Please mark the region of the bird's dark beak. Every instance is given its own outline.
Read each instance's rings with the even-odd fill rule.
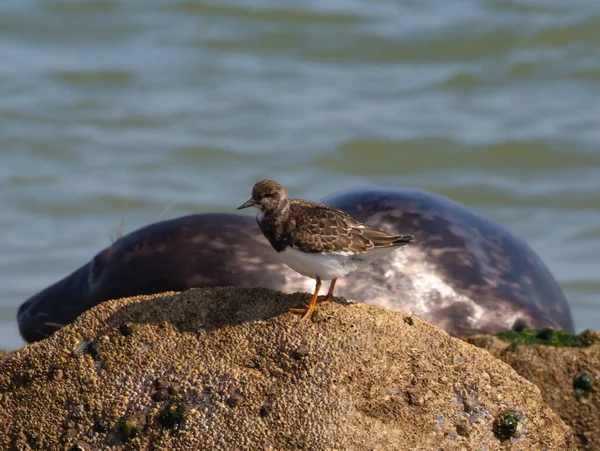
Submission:
[[[251,198],[246,202],[238,207],[237,210],[244,209],[250,207],[256,206],[256,202]]]

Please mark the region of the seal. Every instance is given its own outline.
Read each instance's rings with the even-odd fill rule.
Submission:
[[[138,295],[184,290],[200,287],[231,286],[248,287],[266,287],[288,292],[302,290],[306,284],[303,277],[290,270],[279,261],[259,229],[254,218],[240,215],[216,213],[191,215],[154,223],[125,235],[100,252],[90,261],[66,277],[25,301],[18,310],[17,319],[20,332],[25,341],[32,342],[45,338],[61,327],[70,323],[83,312],[104,301]]]
[[[360,222],[390,234],[413,233],[416,244],[407,245],[405,251],[380,258],[363,271],[353,273],[338,281],[336,295],[417,315],[457,336],[479,333],[494,333],[510,329],[551,327],[573,332],[573,320],[562,290],[546,266],[530,247],[499,224],[450,199],[426,191],[404,188],[355,190],[330,196],[324,202],[349,214]],[[197,214],[159,222],[139,229],[117,240],[76,271],[25,301],[18,310],[17,319],[21,335],[28,342],[41,340],[72,321],[84,311],[104,301],[130,296],[217,286],[264,287],[288,293],[313,291],[314,281],[295,272],[282,263],[263,235],[253,217],[230,214]]]
[[[412,313],[446,330],[457,337],[478,333],[492,334],[506,330],[519,330],[525,327],[540,329],[548,327],[575,332],[571,311],[561,288],[546,265],[527,243],[496,222],[449,198],[422,190],[407,188],[355,190],[325,198],[324,202],[344,211],[360,221],[391,234],[409,233],[414,235],[417,246],[408,245],[404,252],[392,254],[373,263],[367,272],[353,274],[340,283],[338,294],[391,309]]]

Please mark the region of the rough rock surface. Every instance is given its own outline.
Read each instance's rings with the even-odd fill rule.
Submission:
[[[214,288],[112,301],[96,306],[50,338],[13,352],[0,365],[0,449],[129,449],[188,450],[192,449],[429,450],[575,450],[572,432],[543,401],[539,389],[487,352],[470,345],[417,318],[359,303],[335,302],[322,305],[311,320],[303,322],[286,310],[306,300],[307,294],[286,295],[263,289]],[[514,415],[503,431],[498,422],[506,411]]]
[[[589,347],[558,347],[542,345],[521,345],[515,346],[488,335],[475,336],[468,338],[469,342],[488,350],[491,354],[509,364],[521,375],[539,387],[546,402],[573,429],[579,450],[600,450],[600,333],[587,330],[586,334],[592,343]]]

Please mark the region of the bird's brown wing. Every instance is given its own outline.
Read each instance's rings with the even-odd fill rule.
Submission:
[[[290,203],[294,223],[290,230],[289,239],[290,243],[293,247],[306,252],[316,253],[327,252],[350,252],[358,254],[364,253],[375,247],[397,246],[406,244],[412,240],[412,236],[397,236],[389,235],[384,232],[373,229],[358,222],[342,211],[325,205],[295,200]]]

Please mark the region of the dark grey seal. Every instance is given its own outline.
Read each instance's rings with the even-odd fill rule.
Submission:
[[[416,243],[375,262],[364,271],[354,273],[338,281],[337,295],[417,315],[455,335],[496,332],[522,327],[563,329],[570,332],[574,330],[571,314],[562,290],[548,269],[530,247],[499,224],[450,199],[421,190],[398,188],[389,189],[357,190],[329,197],[323,202],[345,211],[358,220],[391,234],[414,234]],[[136,295],[214,286],[266,287],[287,293],[312,290],[315,282],[298,274],[279,261],[276,254],[261,233],[253,217],[225,214],[199,214],[155,223],[137,230],[119,239],[75,272],[30,298],[20,306],[17,317],[21,334],[29,343],[45,338],[86,310],[106,300]]]

